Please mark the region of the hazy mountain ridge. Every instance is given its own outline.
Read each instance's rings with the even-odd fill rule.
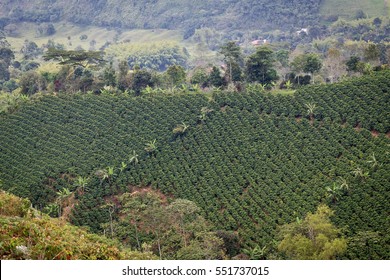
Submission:
[[[81,2],[74,0],[67,1],[61,0],[36,0],[30,1],[22,0],[18,2],[7,0],[0,4],[0,17],[6,22],[24,21],[45,22],[54,22],[62,20],[80,24],[92,24],[102,26],[133,28],[149,28],[190,29],[204,27],[211,27],[230,30],[251,28],[262,29],[284,29],[315,24],[319,19],[319,10],[322,0],[311,0],[307,1],[299,0],[288,1],[284,0],[278,0],[274,1],[266,0],[257,1],[249,0],[231,1],[233,0],[183,1],[176,0],[172,1],[155,0],[149,1],[101,0],[95,1],[89,0]]]

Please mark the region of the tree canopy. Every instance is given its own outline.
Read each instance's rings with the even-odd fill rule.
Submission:
[[[320,205],[315,213],[309,213],[302,222],[299,218],[296,222],[281,226],[280,233],[283,238],[278,246],[278,250],[286,255],[290,259],[310,260],[319,259],[325,260],[328,259],[335,259],[343,254],[347,248],[347,242],[341,235],[341,231],[338,229],[331,223],[330,218],[333,214],[333,212],[327,205]]]
[[[44,60],[48,61],[49,60],[53,60],[58,61],[60,65],[70,65],[74,67],[80,66],[84,68],[100,66],[106,61],[103,58],[103,52],[99,51],[95,51],[73,50],[64,50],[52,48],[49,48],[47,52],[43,55]]]

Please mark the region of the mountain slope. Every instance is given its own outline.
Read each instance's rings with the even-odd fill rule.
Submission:
[[[388,211],[390,207],[388,146],[390,142],[385,133],[389,132],[390,119],[389,114],[390,71],[371,75],[338,84],[306,87],[292,96],[277,96],[266,94],[253,87],[248,87],[246,94],[228,93],[216,94],[209,100],[203,95],[190,95],[130,98],[125,96],[100,95],[47,96],[12,115],[4,116],[0,121],[0,163],[0,176],[4,182],[4,189],[24,197],[29,197],[37,207],[42,207],[56,200],[56,193],[65,187],[74,190],[75,186],[72,179],[81,176],[90,178],[87,190],[77,198],[79,202],[73,211],[72,222],[77,225],[86,225],[97,232],[101,232],[100,224],[107,222],[108,214],[100,207],[108,196],[128,191],[131,186],[150,186],[177,198],[184,198],[195,202],[217,229],[233,230],[239,233],[243,247],[252,248],[259,244],[263,246],[272,244],[278,226],[292,221],[315,209],[319,203],[328,203],[335,209],[337,226],[347,228],[348,237],[370,231],[387,236],[384,230],[390,226]],[[387,247],[381,246],[373,253],[360,251],[350,258],[389,258]],[[177,135],[171,131],[182,122],[190,126],[183,135]],[[156,146],[156,151],[144,150],[151,143]],[[110,167],[112,171],[104,177],[100,176]],[[129,159],[137,153],[138,163]],[[313,113],[307,113],[307,109],[316,105]]]
[[[35,210],[30,207],[30,202],[26,199],[21,199],[13,195],[0,191],[0,259],[10,259],[71,260],[84,259],[88,260],[97,259],[155,259],[154,255],[126,250],[121,250],[117,247],[119,244],[100,236],[88,233],[86,231],[70,225],[59,219],[52,219]]]
[[[178,0],[172,1],[158,0],[150,1],[118,0],[80,1],[72,0],[68,1],[62,0],[51,1],[47,0],[38,0],[30,1],[24,0],[16,2],[9,0],[0,2],[0,17],[7,18],[13,21],[20,21],[51,22],[63,20],[81,24],[117,27],[136,28],[161,28],[189,30],[202,27],[211,27],[223,30],[248,29],[282,29],[287,30],[293,26],[300,27],[310,25],[318,21],[319,7],[321,0],[312,0],[308,1],[298,0],[263,0],[259,1],[249,0],[234,1],[230,0],[216,0],[200,1]]]

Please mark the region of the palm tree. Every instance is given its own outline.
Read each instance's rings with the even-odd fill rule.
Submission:
[[[157,139],[152,140],[154,141],[148,142],[145,144],[145,148],[144,148],[147,153],[151,154],[155,153],[157,149],[156,140]]]
[[[252,260],[265,260],[265,259],[267,252],[267,246],[263,246],[261,249],[259,245],[257,245],[253,248],[249,249],[243,249],[243,253],[244,253]]]
[[[285,83],[286,89],[289,90],[292,88],[292,84],[290,80],[287,80]]]
[[[121,167],[119,169],[121,173],[127,168],[127,164],[126,163],[122,161],[121,163]]]
[[[182,124],[177,125],[173,130],[173,133],[176,134],[184,134],[189,127],[189,125],[186,125],[183,121]]]
[[[201,110],[199,117],[200,121],[203,122],[207,119],[208,114],[210,114],[213,110],[206,107],[202,107]]]
[[[348,182],[342,177],[340,177],[339,180],[340,184],[340,188],[343,190],[349,191],[350,188]]]
[[[362,168],[361,168],[357,166],[353,171],[350,172],[354,175],[355,178],[361,178],[359,179],[364,180],[369,177],[369,173],[368,171],[366,172],[363,171]]]
[[[70,196],[71,194],[70,190],[67,188],[63,188],[63,189],[55,193],[59,196],[57,197],[58,209],[58,216],[61,217],[63,204],[66,198]]]
[[[334,182],[332,187],[326,187],[327,195],[327,197],[331,199],[334,204],[337,200],[338,200],[341,193],[342,188],[338,185],[335,183]]]
[[[367,163],[371,163],[373,168],[375,168],[379,166],[380,166],[376,158],[374,152],[371,156],[371,160],[367,161]]]
[[[146,89],[145,87],[142,91],[142,95],[143,94],[151,95],[155,93],[154,89],[148,85],[147,84]]]
[[[133,154],[131,155],[129,159],[130,163],[134,163],[134,165],[138,163],[139,161],[138,159],[139,155],[134,151],[136,150],[133,150]]]
[[[89,182],[89,178],[85,177],[78,176],[76,179],[76,180],[74,184],[78,189],[78,190],[80,193],[84,193],[85,190],[87,185]]]
[[[310,118],[310,121],[313,122],[315,113],[316,105],[317,104],[311,103],[305,103],[305,105],[307,108],[308,109],[307,112]]]
[[[101,185],[106,179],[110,185],[111,183],[111,178],[115,175],[117,175],[114,172],[114,167],[109,166],[105,169],[101,169],[95,172],[95,175],[101,178]]]

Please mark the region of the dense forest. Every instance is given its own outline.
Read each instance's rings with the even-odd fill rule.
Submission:
[[[286,0],[238,1],[77,1],[22,0],[0,2],[0,259],[356,259],[390,259],[390,195],[389,184],[390,104],[390,23],[387,4],[380,1]]]

